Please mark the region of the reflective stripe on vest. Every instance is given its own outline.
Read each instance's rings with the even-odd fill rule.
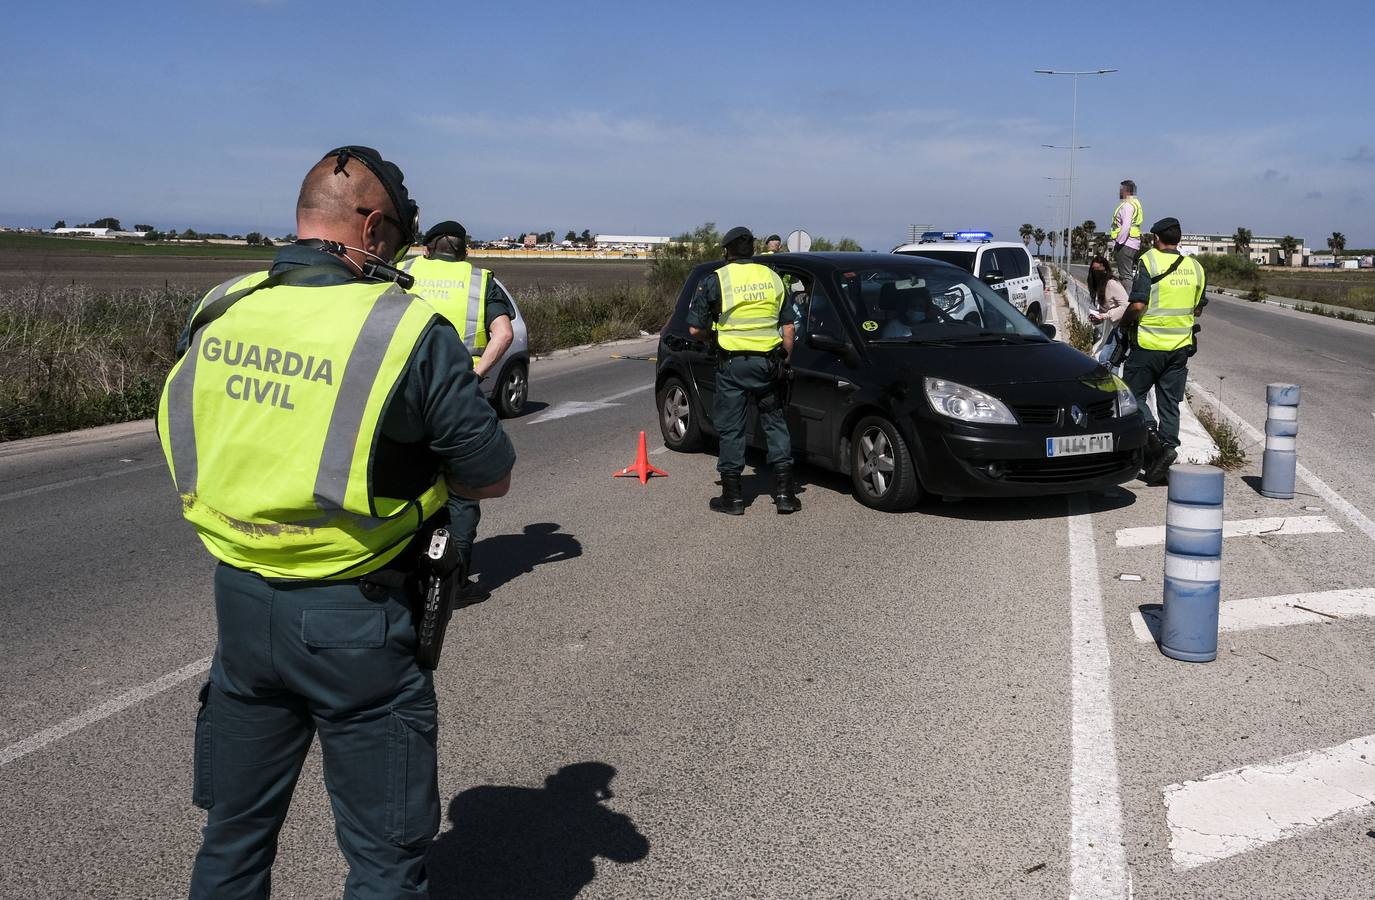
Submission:
[[[474,266],[466,261],[457,261],[417,256],[406,260],[399,268],[410,273],[416,280],[412,292],[420,295],[460,332],[460,336],[476,362],[489,342],[485,312],[485,300],[491,272]]]
[[[721,313],[714,327],[718,335],[718,345],[725,350],[735,352],[746,351],[767,352],[781,345],[779,318],[785,295],[784,283],[772,269],[757,263],[740,262],[726,264],[715,271],[721,289]]]
[[[158,408],[158,431],[187,517],[213,555],[230,565],[271,578],[300,579],[352,578],[379,568],[403,550],[426,519],[442,507],[448,492],[440,476],[419,497],[389,498],[375,494],[373,466],[384,411],[435,313],[426,303],[392,285],[353,282],[331,286],[277,286],[251,294],[196,333],[187,352],[170,373]]]
[[[1137,344],[1141,349],[1170,351],[1188,346],[1193,341],[1194,310],[1202,298],[1204,278],[1201,266],[1194,259],[1186,257],[1174,272],[1152,285],[1148,305],[1139,322]],[[1174,264],[1177,255],[1152,249],[1141,256],[1141,263],[1153,279]]]
[[[1113,224],[1109,237],[1115,240],[1120,233],[1120,212],[1123,205],[1129,204],[1133,208],[1129,232],[1129,238],[1139,238],[1141,234],[1141,226],[1143,222],[1143,209],[1138,198],[1132,195],[1121,202],[1113,214]]]

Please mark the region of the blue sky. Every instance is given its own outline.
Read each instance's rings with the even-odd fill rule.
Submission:
[[[168,229],[290,231],[299,178],[324,151],[343,142],[373,145],[402,167],[425,224],[457,217],[478,237],[534,229],[672,234],[706,221],[783,232],[798,227],[888,250],[913,222],[1014,234],[1021,221],[1053,226],[1066,156],[1039,145],[1070,143],[1071,80],[1032,75],[1033,68],[1121,68],[1118,74],[1080,81],[1077,171],[1074,220],[1108,220],[1122,177],[1138,181],[1148,220],[1175,214],[1187,229],[1292,233],[1319,245],[1336,229],[1354,246],[1375,246],[1375,123],[1366,107],[1375,77],[1368,6],[1341,2],[1308,8],[1287,3],[1177,5],[1161,11],[1140,3],[840,3],[716,4],[494,2],[433,4],[244,0],[237,2],[14,4],[5,13],[7,57],[0,95],[0,223],[42,225],[111,215]]]

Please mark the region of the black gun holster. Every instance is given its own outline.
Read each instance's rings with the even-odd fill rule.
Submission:
[[[383,569],[363,576],[359,579],[360,591],[371,599],[380,600],[393,590],[403,593],[410,609],[417,638],[416,657],[420,667],[431,670],[437,667],[450,618],[466,581],[466,560],[446,528],[440,527],[420,534],[419,549],[414,570]]]

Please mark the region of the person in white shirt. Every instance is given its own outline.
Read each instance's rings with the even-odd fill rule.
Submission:
[[[1091,261],[1088,276],[1088,286],[1090,297],[1095,307],[1089,311],[1090,320],[1095,324],[1104,323],[1104,335],[1095,354],[1099,361],[1107,365],[1120,334],[1117,327],[1128,306],[1128,291],[1124,284],[1113,274],[1105,257],[1096,254]]]

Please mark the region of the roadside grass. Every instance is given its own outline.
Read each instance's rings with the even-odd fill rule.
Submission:
[[[271,259],[278,247],[251,247],[245,244],[218,244],[198,241],[170,242],[127,239],[88,239],[9,233],[0,233],[0,250],[42,253],[117,256],[156,257],[199,257],[237,259]]]
[[[1225,470],[1234,470],[1246,465],[1247,456],[1237,429],[1229,422],[1224,419],[1220,420],[1206,404],[1196,408],[1196,414],[1200,422],[1216,444],[1218,451],[1208,463]]]
[[[1356,322],[1375,326],[1375,319],[1361,317],[1351,312],[1337,311],[1315,305],[1306,305],[1301,303],[1294,306],[1295,310],[1331,318],[1343,321]]]
[[[174,361],[175,343],[197,294],[175,290],[96,291],[83,285],[57,286],[35,284],[0,292],[0,441],[150,417],[154,413],[165,375]]]
[[[1075,348],[1086,354],[1091,355],[1098,338],[1097,330],[1092,324],[1080,318],[1074,309],[1070,307],[1069,338],[1069,343]]]
[[[648,286],[630,285],[588,289],[569,284],[557,284],[550,286],[540,286],[521,292],[517,298],[528,329],[531,353],[538,355],[558,349],[639,336],[643,332],[657,333],[671,313],[674,296]]]
[[[1241,291],[1243,299],[1258,301],[1270,296],[1286,297],[1313,303],[1321,303],[1368,311],[1375,311],[1375,270],[1321,270],[1294,268],[1263,268],[1246,259],[1229,254],[1225,255],[1201,255],[1197,257],[1204,267],[1209,285]]]

